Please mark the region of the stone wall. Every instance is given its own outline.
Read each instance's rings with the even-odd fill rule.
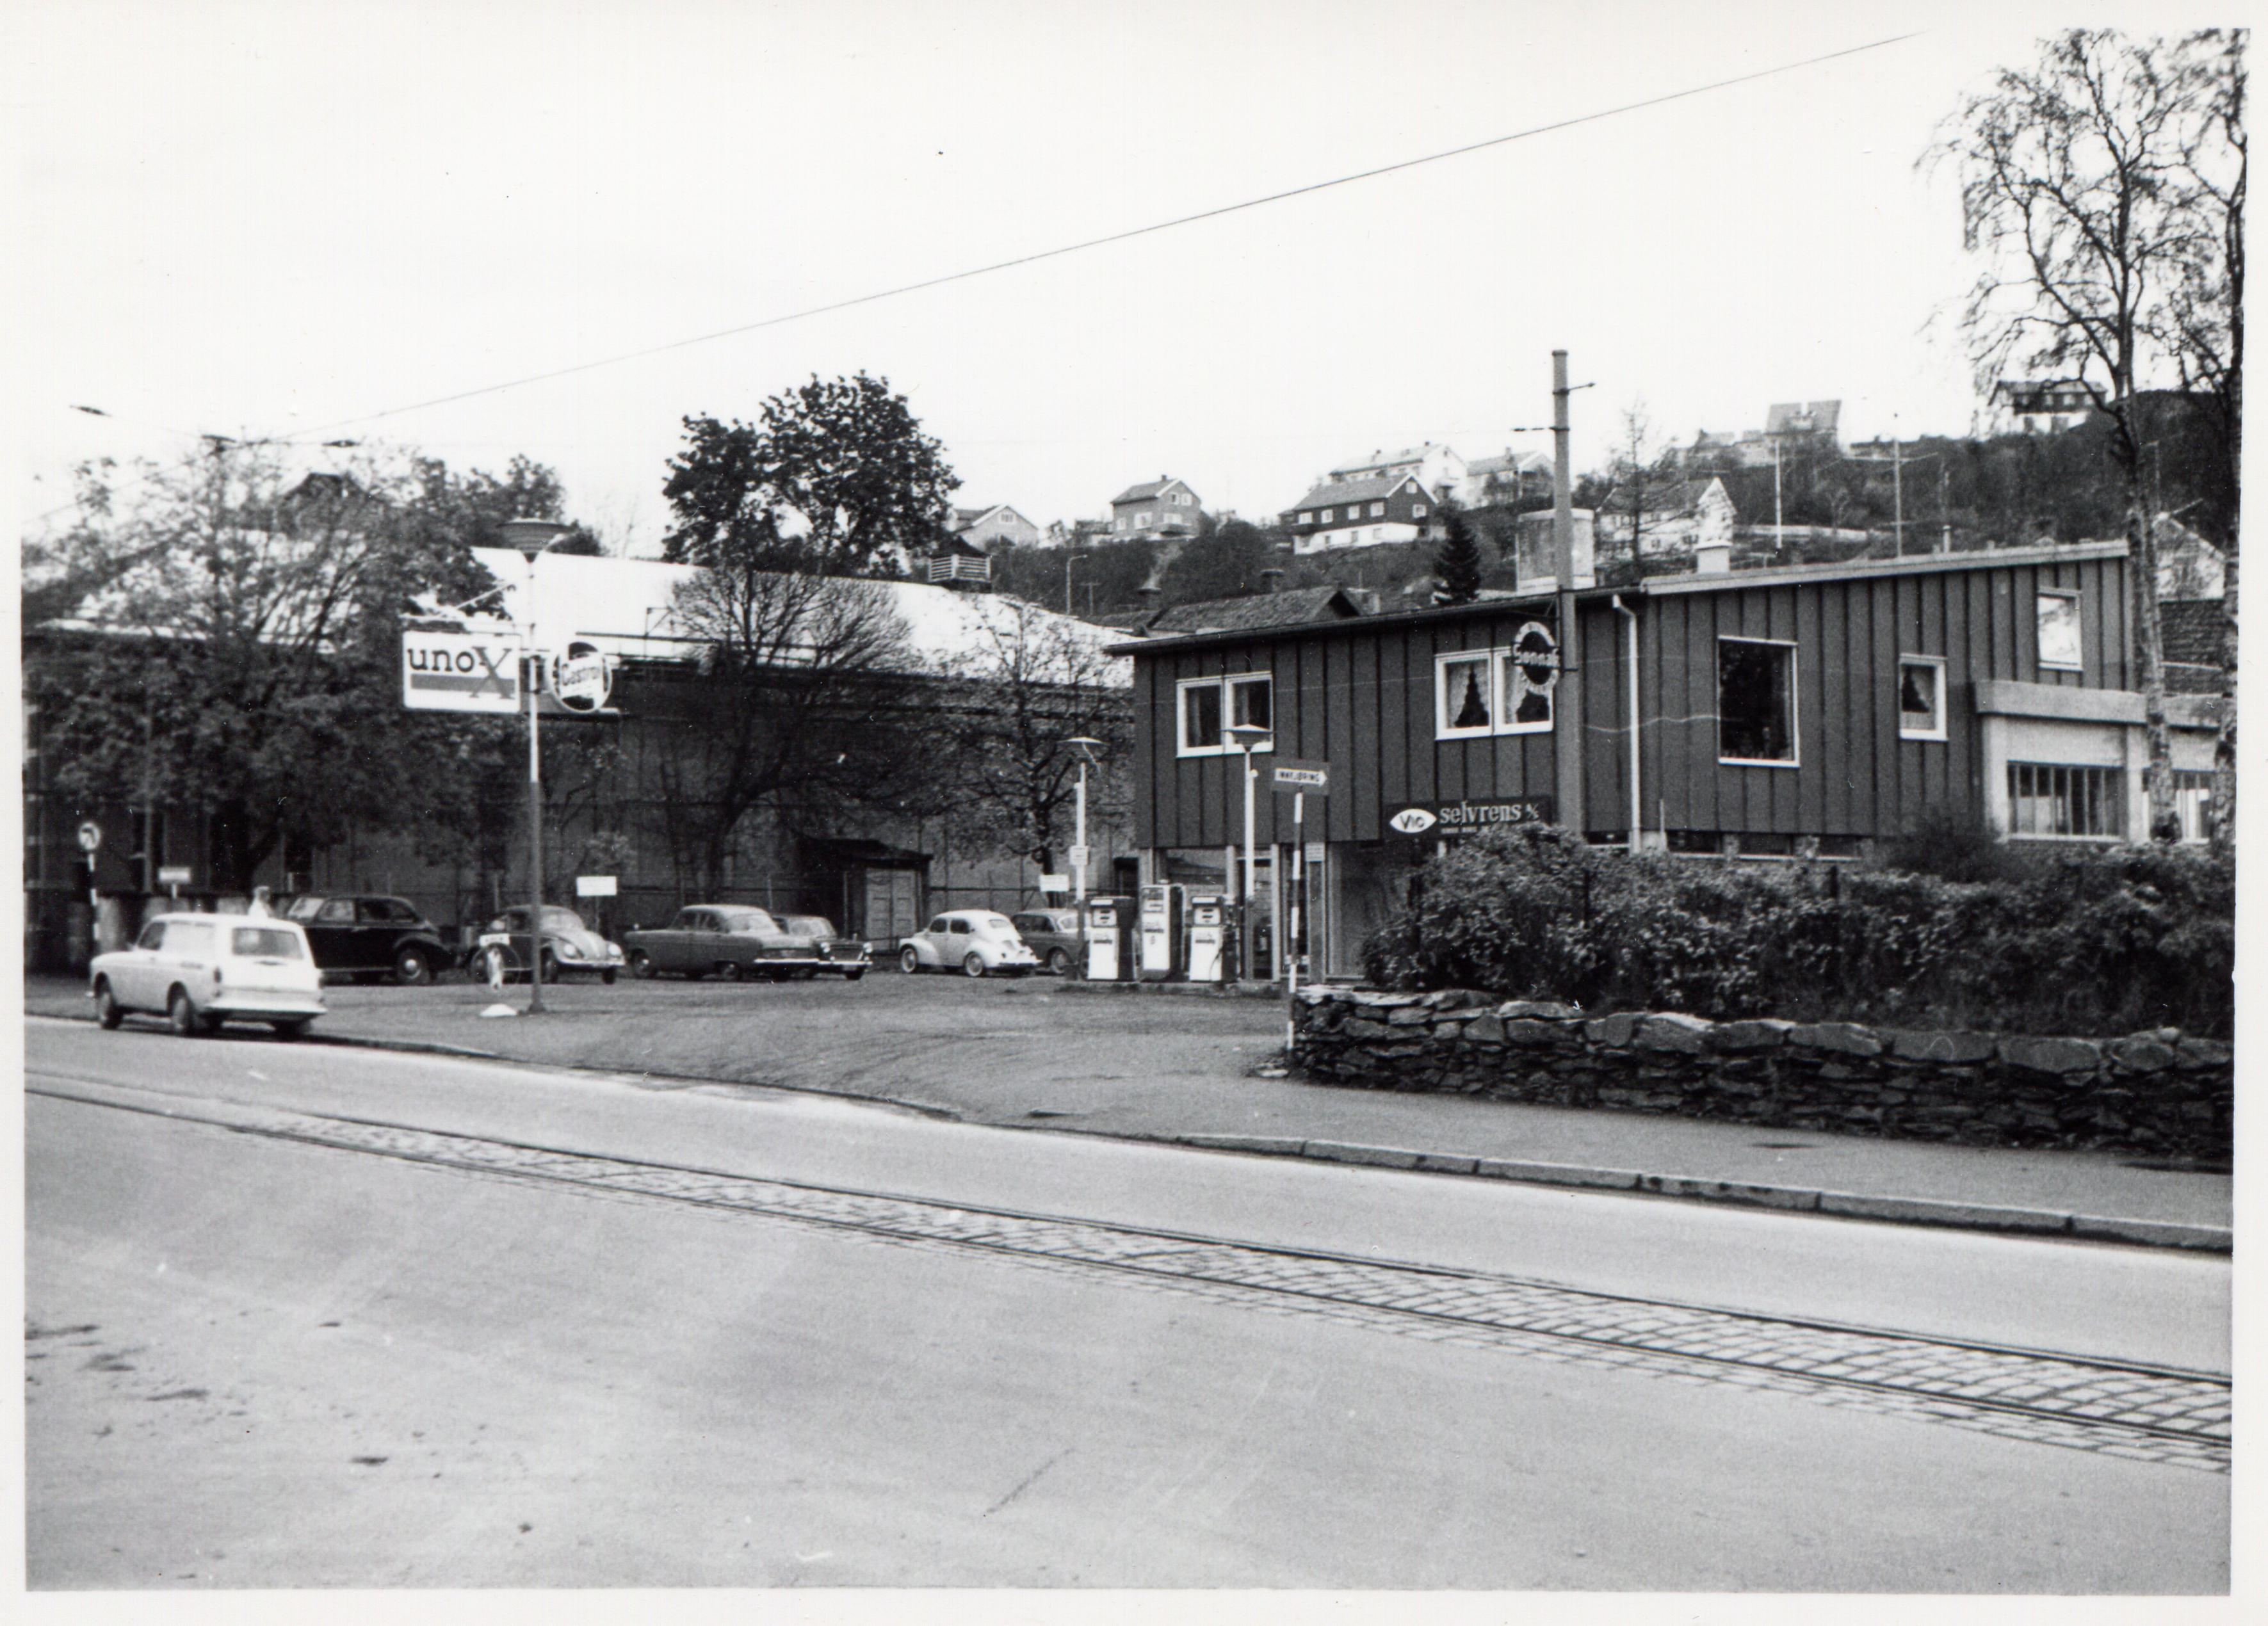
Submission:
[[[1873,1028],[1848,1023],[1800,1024],[1773,1019],[1714,1022],[1680,1013],[1621,1013],[1592,1019],[1563,1004],[1495,1000],[1464,990],[1412,994],[1324,987],[1300,990],[1294,1060],[1301,1073],[1317,1082],[1370,1088],[1459,1093],[1533,1103],[1670,1114],[1778,1127],[1982,1144],[2097,1148],[2222,1162],[2230,1159],[2233,1076],[2231,1047],[2161,1028],[2107,1041]]]

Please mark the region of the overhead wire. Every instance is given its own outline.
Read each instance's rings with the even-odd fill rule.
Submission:
[[[1193,224],[1749,83],[1882,48],[1918,37],[1922,30],[1911,32],[1550,122],[1437,152],[1377,166],[1158,222],[700,335],[325,423],[291,438],[310,438],[338,430],[545,382],[806,320]]]

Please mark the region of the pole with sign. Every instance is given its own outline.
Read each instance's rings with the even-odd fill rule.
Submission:
[[[99,889],[96,878],[96,857],[103,837],[100,827],[92,820],[79,824],[77,834],[78,843],[86,856],[90,898],[90,931],[93,954],[101,953]]]
[[[1304,803],[1307,795],[1327,796],[1329,785],[1328,761],[1279,758],[1271,764],[1272,787],[1278,795],[1290,791],[1293,804],[1293,869],[1286,957],[1286,1054],[1288,1058],[1296,1042],[1296,1007],[1300,965],[1310,915],[1307,890],[1307,843],[1304,837]]]

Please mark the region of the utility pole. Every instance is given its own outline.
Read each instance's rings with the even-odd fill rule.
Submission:
[[[1554,758],[1557,823],[1580,833],[1586,827],[1582,751],[1584,735],[1581,685],[1582,652],[1574,594],[1574,547],[1572,499],[1567,351],[1553,350],[1554,442],[1553,539],[1560,678],[1554,690]]]

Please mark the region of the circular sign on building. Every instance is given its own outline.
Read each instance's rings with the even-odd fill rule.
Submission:
[[[605,705],[611,691],[614,662],[595,645],[585,640],[570,641],[563,655],[556,659],[553,671],[553,691],[560,703],[572,710],[594,713]]]
[[[91,820],[78,825],[77,834],[77,842],[85,852],[92,854],[99,850],[103,836],[99,826]]]

